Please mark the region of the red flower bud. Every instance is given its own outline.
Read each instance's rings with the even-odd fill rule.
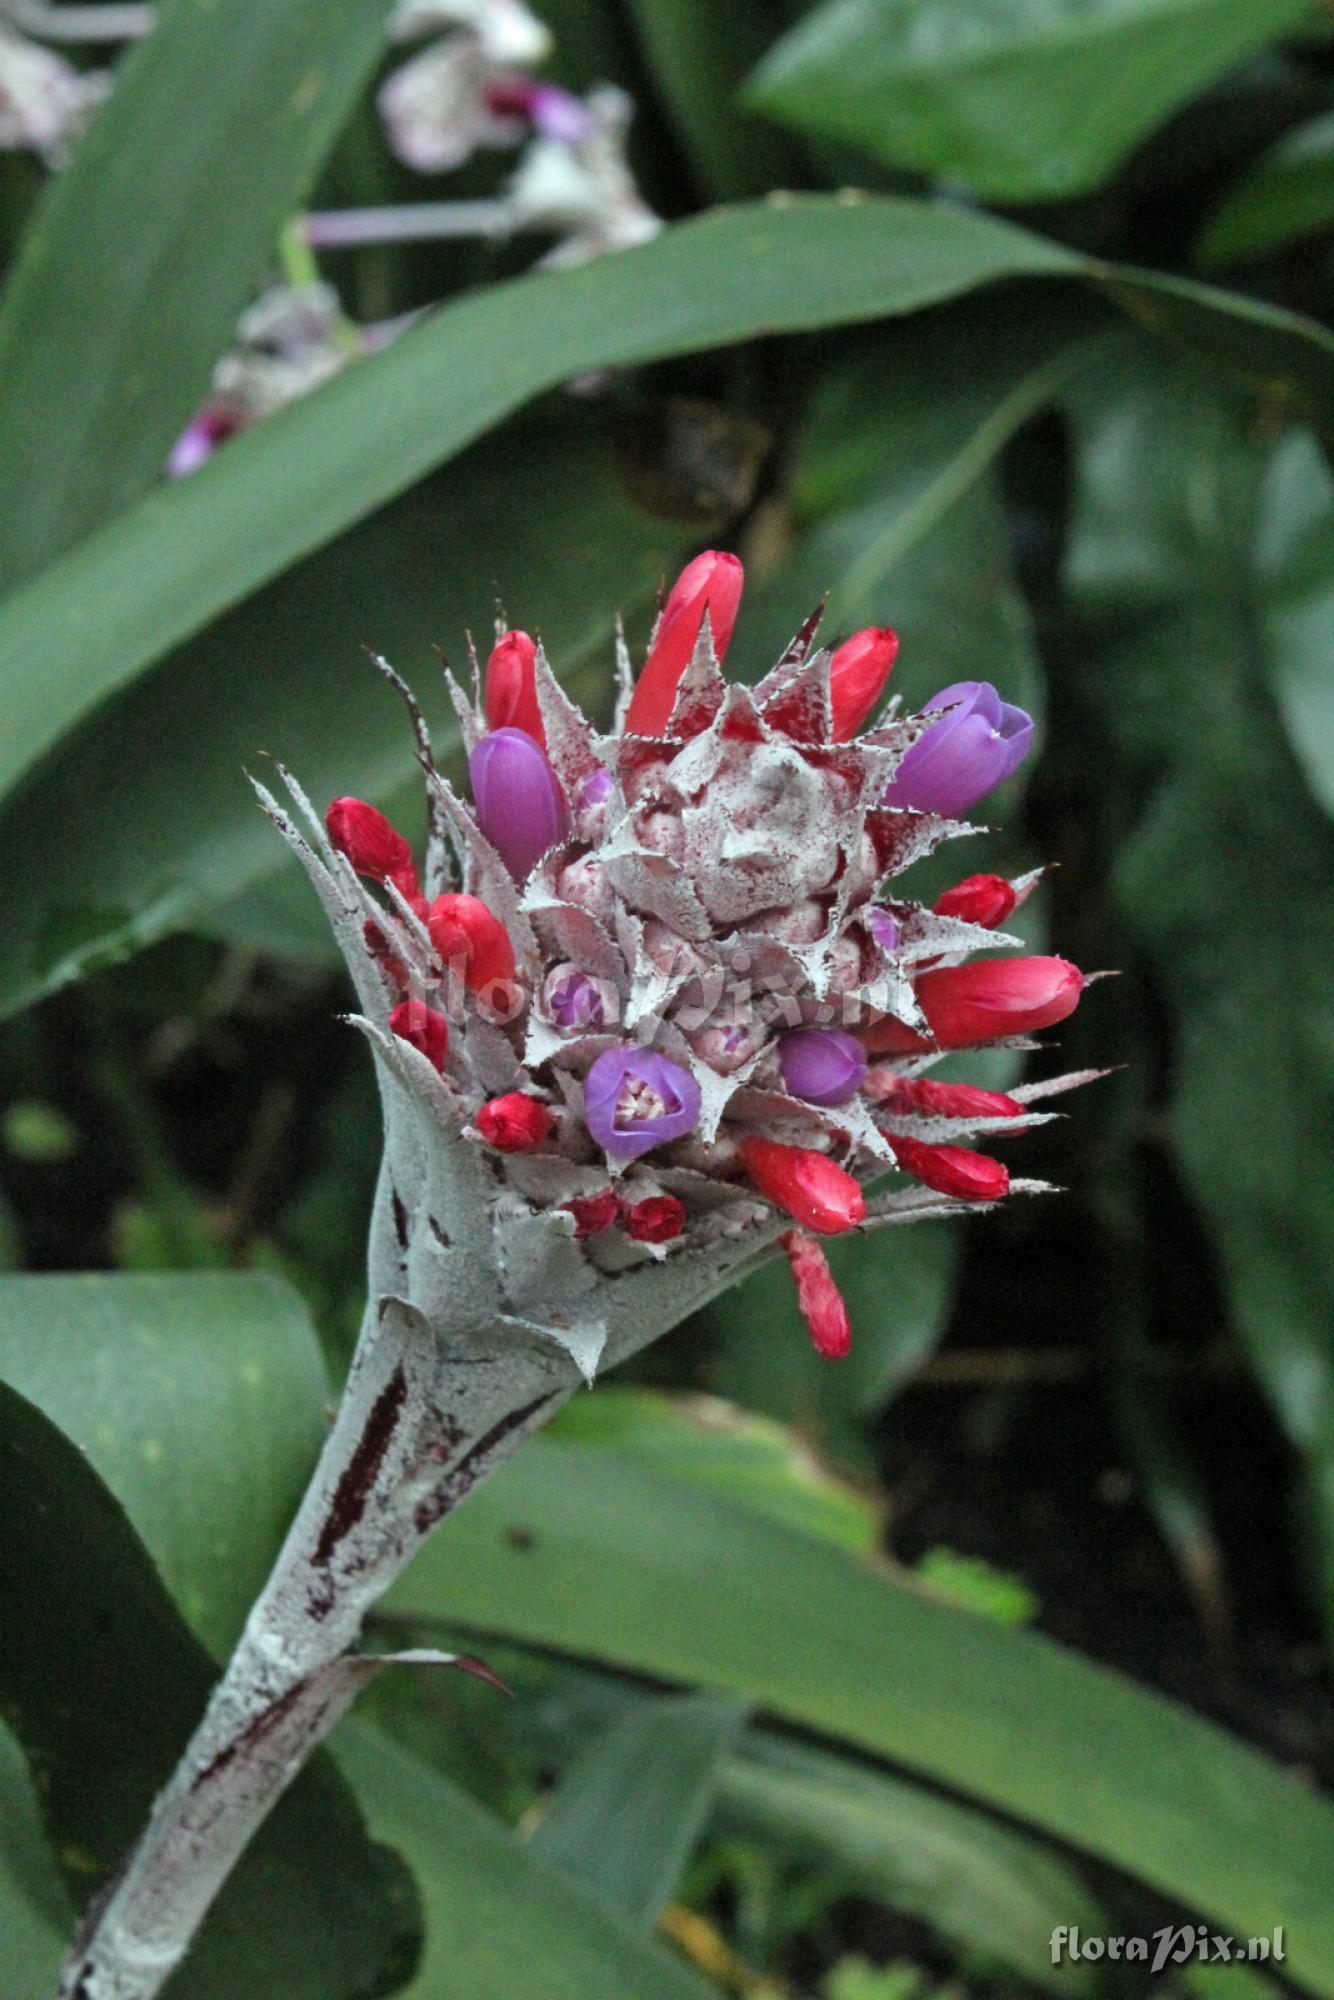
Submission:
[[[725,655],[737,616],[745,573],[738,558],[728,552],[706,551],[686,566],[667,598],[647,661],[634,690],[626,719],[626,731],[642,735],[660,735],[665,731],[675,704],[679,684],[692,655],[706,608],[709,614],[714,652],[720,663]]]
[[[484,705],[488,727],[493,730],[504,727],[518,728],[534,738],[546,750],[546,737],[535,686],[535,642],[525,631],[513,630],[504,635],[493,648],[485,670]]]
[[[830,665],[830,688],[833,736],[837,741],[854,737],[880,698],[897,655],[899,644],[897,634],[888,628],[868,628],[855,634],[835,650]]]
[[[505,928],[480,898],[464,893],[448,893],[435,899],[425,920],[433,946],[446,965],[462,960],[462,976],[467,989],[476,992],[493,980],[511,981],[515,974],[515,956]]]
[[[797,1292],[798,1304],[817,1352],[826,1359],[844,1358],[852,1344],[850,1319],[822,1248],[812,1237],[794,1229],[780,1239],[788,1257]]]
[[[650,1243],[660,1243],[675,1239],[683,1232],[686,1216],[685,1207],[679,1199],[670,1195],[647,1197],[625,1208],[623,1219],[626,1232],[633,1240]]]
[[[576,1219],[575,1237],[580,1240],[603,1232],[615,1224],[620,1214],[621,1203],[614,1191],[609,1187],[595,1195],[575,1198],[563,1205]]]
[[[1024,1115],[1024,1107],[1019,1101],[1005,1094],[963,1084],[942,1083],[925,1078],[903,1078],[884,1071],[873,1071],[867,1076],[866,1093],[892,1115],[978,1119]]]
[[[740,1142],[739,1151],[743,1165],[759,1191],[803,1226],[823,1234],[839,1234],[865,1219],[865,1196],[855,1178],[822,1153],[751,1136]]]
[[[870,1028],[866,1042],[873,1053],[915,1053],[934,1047],[950,1049],[1035,1031],[1056,1024],[1074,1011],[1083,988],[1083,976],[1075,966],[1058,957],[1038,956],[976,961],[924,972],[915,983],[916,996],[928,1020],[930,1034],[925,1038],[891,1017],[884,1017]]]
[[[448,1025],[444,1015],[420,1000],[408,999],[395,1006],[389,1015],[389,1025],[392,1032],[418,1050],[438,1071],[443,1069],[448,1043]]]
[[[479,1110],[476,1122],[482,1137],[487,1144],[504,1153],[531,1152],[544,1144],[554,1130],[555,1120],[550,1108],[523,1092],[511,1092],[488,1101]]]
[[[1009,1191],[1009,1172],[1003,1164],[971,1150],[949,1145],[932,1145],[894,1135],[891,1140],[898,1166],[928,1187],[940,1193],[967,1201],[997,1201]]]
[[[1016,906],[1017,897],[1009,882],[995,874],[978,874],[965,879],[938,897],[933,907],[935,914],[959,919],[993,930],[1008,917]]]
[[[407,841],[378,810],[366,802],[350,797],[342,797],[333,801],[327,809],[326,826],[331,844],[348,859],[357,872],[381,883],[391,878],[409,899],[417,891],[417,878],[411,850]]]

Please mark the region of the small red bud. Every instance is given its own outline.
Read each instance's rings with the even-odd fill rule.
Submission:
[[[471,991],[478,991],[492,981],[511,981],[515,974],[515,956],[505,928],[480,898],[463,893],[449,893],[436,898],[425,918],[433,946],[445,964],[462,960],[464,985]]]
[[[620,1214],[621,1203],[614,1191],[609,1187],[595,1195],[575,1198],[563,1205],[576,1219],[575,1237],[581,1240],[603,1232],[615,1224]]]
[[[448,1043],[448,1025],[444,1015],[420,1000],[408,999],[395,1006],[389,1015],[389,1025],[392,1032],[418,1050],[438,1071],[443,1069]]]
[[[891,1115],[948,1118],[985,1119],[1024,1115],[1024,1106],[1011,1096],[968,1085],[937,1082],[927,1078],[903,1078],[888,1070],[871,1070],[867,1076],[865,1093]]]
[[[956,1146],[927,1144],[895,1135],[891,1140],[898,1166],[928,1187],[940,1193],[967,1201],[997,1201],[1009,1191],[1009,1173],[1004,1165],[984,1155]]]
[[[743,566],[734,554],[707,550],[686,566],[666,599],[648,658],[634,690],[624,726],[629,733],[657,737],[666,730],[675,704],[679,684],[693,653],[706,608],[709,614],[714,654],[721,663],[732,637],[744,580]]]
[[[855,634],[835,650],[830,665],[830,691],[833,736],[838,741],[854,737],[880,698],[900,647],[897,634],[889,628],[868,628]]]
[[[990,929],[996,928],[1012,913],[1017,901],[1015,891],[1006,879],[993,874],[977,874],[962,881],[938,897],[933,907],[935,914],[959,919]]]
[[[513,630],[502,636],[491,652],[485,672],[484,705],[488,727],[493,730],[504,727],[518,728],[534,738],[545,752],[546,736],[535,686],[535,642],[525,631]]]
[[[839,1292],[822,1247],[810,1236],[794,1229],[780,1239],[788,1257],[797,1292],[798,1304],[817,1352],[826,1359],[844,1358],[851,1348],[851,1326],[847,1308]]]
[[[411,850],[407,841],[378,810],[366,802],[350,797],[334,799],[326,811],[326,826],[331,844],[348,859],[357,872],[380,882],[392,878],[405,895],[411,897],[418,885]]]
[[[626,1208],[623,1219],[626,1232],[633,1240],[650,1243],[660,1243],[675,1239],[683,1232],[686,1216],[685,1207],[679,1199],[670,1195],[647,1197]]]
[[[488,1101],[479,1110],[476,1123],[484,1141],[500,1152],[515,1153],[532,1151],[544,1144],[554,1130],[555,1120],[550,1108],[523,1092],[511,1092]]]
[[[1076,1008],[1085,982],[1077,967],[1060,958],[1039,956],[984,960],[927,971],[915,981],[915,991],[930,1028],[926,1037],[886,1015],[868,1030],[867,1045],[872,1053],[909,1054],[935,1048],[951,1049],[1036,1031],[1065,1019]]]
[[[740,1142],[739,1154],[749,1176],[759,1191],[803,1226],[823,1234],[839,1234],[865,1219],[865,1196],[855,1178],[822,1153],[751,1136]]]

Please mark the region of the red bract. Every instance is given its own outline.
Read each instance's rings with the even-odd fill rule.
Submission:
[[[625,1208],[622,1219],[627,1233],[633,1240],[650,1243],[660,1243],[675,1239],[682,1233],[686,1218],[685,1207],[678,1198],[669,1195],[647,1197]]]
[[[838,1290],[823,1249],[808,1235],[794,1229],[780,1239],[788,1257],[796,1287],[798,1304],[817,1352],[826,1359],[844,1358],[851,1348],[851,1325],[846,1306]]]
[[[522,1092],[512,1092],[490,1100],[482,1105],[477,1115],[477,1128],[486,1143],[506,1154],[534,1151],[549,1139],[555,1127],[555,1120],[549,1108],[538,1100]]]
[[[895,1135],[891,1140],[898,1166],[931,1189],[962,1200],[991,1202],[1001,1199],[1009,1190],[1009,1172],[1003,1164],[968,1149],[946,1145],[932,1145]]]
[[[901,1078],[890,1072],[871,1071],[866,1082],[866,1093],[892,1115],[971,1119],[982,1119],[1023,1114],[1024,1108],[1019,1101],[1007,1095],[964,1084],[940,1083],[927,1078]]]
[[[934,914],[957,918],[990,929],[996,928],[1012,913],[1017,901],[1015,891],[1006,879],[993,874],[977,874],[962,881],[939,896],[933,906]]]
[[[575,1237],[580,1240],[603,1232],[615,1224],[620,1214],[621,1204],[615,1192],[609,1187],[595,1195],[575,1198],[562,1205],[574,1216],[576,1224]]]
[[[526,632],[514,630],[505,634],[493,648],[485,672],[484,707],[489,728],[515,727],[532,736],[546,750],[546,737],[535,685],[535,642]]]
[[[347,858],[358,873],[381,882],[392,880],[410,900],[417,892],[418,886],[411,848],[406,840],[379,811],[368,803],[352,797],[341,797],[332,802],[326,811],[326,826],[331,844]]]
[[[434,948],[446,965],[462,963],[462,977],[469,991],[478,991],[492,981],[511,981],[515,974],[515,956],[505,928],[480,898],[464,893],[449,893],[434,899],[427,917],[427,927]]]
[[[626,731],[641,735],[662,735],[670,719],[680,682],[698,638],[704,612],[708,610],[715,657],[721,662],[726,652],[736,620],[744,578],[743,566],[734,554],[707,550],[686,566],[668,596],[648,658],[634,690],[625,723]]]
[[[822,1153],[752,1136],[743,1139],[738,1148],[743,1165],[758,1190],[805,1227],[823,1234],[840,1234],[863,1220],[866,1212],[864,1195],[855,1178]]]
[[[832,733],[835,740],[845,741],[855,736],[881,696],[898,652],[898,635],[889,628],[868,628],[855,634],[836,649],[830,664],[830,686]]]
[[[1085,982],[1075,966],[1057,957],[1023,957],[978,961],[924,972],[914,985],[931,1033],[925,1037],[888,1016],[872,1026],[866,1040],[872,1053],[916,1053],[933,1047],[949,1049],[1040,1030],[1066,1018],[1076,1008]]]
[[[408,999],[395,1006],[389,1015],[389,1026],[392,1032],[418,1050],[438,1070],[443,1070],[448,1044],[448,1025],[444,1015],[420,1000]]]

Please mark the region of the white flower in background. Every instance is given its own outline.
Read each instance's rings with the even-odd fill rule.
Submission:
[[[31,150],[49,165],[61,165],[92,113],[108,94],[113,80],[107,71],[81,72],[55,53],[0,25],[0,150]]]
[[[362,350],[362,336],[345,317],[337,294],[331,286],[318,282],[301,285],[277,285],[268,290],[244,313],[238,325],[236,342],[215,368],[210,397],[179,437],[168,462],[168,471],[177,478],[196,470],[222,442],[320,385]]]
[[[661,219],[645,204],[626,159],[625,140],[633,108],[630,98],[616,87],[604,86],[589,93],[582,105],[588,119],[583,133],[571,140],[539,135],[526,150],[508,187],[507,199],[516,229],[548,231],[564,239],[541,261],[548,267],[571,265],[648,240],[662,228]]]
[[[389,22],[390,40],[409,40],[456,29],[466,29],[494,64],[538,63],[550,55],[554,40],[549,29],[518,0],[402,0]]]

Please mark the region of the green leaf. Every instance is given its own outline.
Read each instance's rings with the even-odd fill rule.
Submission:
[[[529,1844],[544,1861],[585,1884],[597,1900],[639,1930],[651,1931],[670,1899],[707,1819],[723,1762],[735,1744],[746,1715],[746,1704],[732,1697],[705,1693],[667,1697],[639,1706],[607,1727],[565,1774]]]
[[[736,101],[743,79],[764,50],[770,31],[767,10],[755,0],[731,0],[725,9],[698,6],[694,0],[631,0],[630,13],[639,44],[701,185],[714,199],[733,199],[762,192],[790,176],[792,164],[786,139]]]
[[[21,1749],[8,1729],[0,1722],[0,1988],[9,2000],[50,2000],[74,1915],[54,1865],[42,1830],[37,1800]]]
[[[750,102],[798,130],[850,140],[891,165],[963,182],[988,199],[1014,202],[1068,197],[1097,187],[1156,124],[1237,61],[1284,33],[1309,11],[1305,0],[1274,0],[1259,10],[1248,0],[970,0],[830,0],[802,20],[764,59],[748,93]]]
[[[1334,479],[1312,436],[1294,431],[1275,448],[1267,467],[1258,502],[1257,544],[1267,676],[1293,751],[1318,802],[1334,814],[1334,680],[1328,668],[1334,649]]]
[[[680,1682],[726,1687],[782,1717],[892,1759],[1108,1862],[1238,1932],[1288,1924],[1290,1975],[1318,1989],[1334,1975],[1334,1925],[1326,1893],[1334,1858],[1334,1815],[1297,1780],[1202,1719],[1030,1634],[1004,1630],[889,1579],[872,1565],[784,1528],[722,1498],[646,1472],[629,1457],[535,1439],[473,1497],[408,1570],[387,1601],[397,1613],[442,1619]]]
[[[1334,226],[1334,114],[1324,114],[1285,134],[1229,191],[1207,223],[1195,252],[1195,261],[1202,269],[1216,269],[1261,257],[1282,246]]]
[[[176,0],[117,74],[116,88],[45,201],[23,243],[0,317],[0,582],[12,585],[157,485],[171,445],[207,389],[212,370],[274,252],[278,233],[309,184],[379,54],[388,0],[252,0],[244,7]]]
[[[216,1670],[178,1614],[125,1515],[76,1447],[29,1401],[0,1383],[0,1479],[10,1500],[8,1530],[0,1551],[0,1709],[26,1749],[61,1872],[78,1900],[86,1900],[136,1837],[153,1799],[203,1710]],[[368,1843],[349,1790],[323,1757],[311,1764],[281,1801],[217,1901],[171,1991],[193,2000],[326,2000],[391,1993],[413,1968],[419,1931],[413,1887],[396,1855]]]
[[[591,654],[587,674],[570,682],[576,695],[608,712],[612,691],[611,635],[615,612],[648,600],[681,551],[680,531],[636,511],[619,491],[591,420],[557,416],[520,423],[461,459],[449,478],[428,482],[243,606],[96,717],[0,821],[18,847],[32,893],[5,902],[0,915],[0,1012],[89,968],[149,942],[259,881],[286,876],[298,911],[328,932],[309,887],[256,804],[243,770],[262,771],[265,751],[289,762],[317,801],[350,792],[375,798],[417,839],[425,807],[407,718],[359,649],[383,651],[420,690],[443,753],[457,742],[457,721],[439,686],[436,642],[459,668],[469,627],[482,642],[498,594],[514,619],[541,631],[557,668],[567,675]]]
[[[384,503],[542,390],[582,373],[797,330],[910,312],[1008,276],[1084,276],[1163,331],[1263,375],[1275,391],[1312,410],[1334,431],[1334,336],[1269,306],[1090,261],[1010,225],[961,209],[898,201],[785,198],[783,202],[714,211],[634,250],[569,271],[541,273],[468,295],[232,443],[194,477],[152,493],[9,598],[0,613],[0,657],[9,662],[0,712],[0,790],[7,791],[80,717],[217,614]]]
[[[270,1277],[238,1274],[185,1273],[144,1275],[12,1276],[0,1279],[0,1378],[38,1405],[87,1455],[130,1518],[193,1629],[215,1654],[222,1655],[235,1639],[293,1514],[322,1441],[327,1390],[319,1349],[305,1309],[296,1294]]]
[[[502,1823],[383,1733],[360,1723],[343,1724],[334,1738],[338,1760],[357,1790],[374,1832],[406,1853],[421,1884],[426,1914],[426,1945],[421,1967],[402,2000],[441,2000],[456,1994],[472,2000],[705,2000],[717,1990],[613,1917],[587,1892],[525,1850]]]
[[[1108,1921],[1076,1873],[1056,1854],[974,1810],[881,1771],[769,1732],[751,1731],[739,1756],[728,1761],[720,1781],[717,1826],[722,1833],[760,1839],[793,1859],[832,1872],[840,1886],[877,1899],[930,1925],[941,1937],[985,1963],[1001,1963],[1039,1986],[1061,1993],[1089,1993],[1100,1985],[1096,1967],[1078,1962],[1052,1963],[1050,1936],[1057,1924],[1077,1924],[1087,1936],[1104,1934]]]
[[[677,1399],[652,1390],[608,1384],[594,1397],[577,1398],[560,1411],[551,1434],[564,1442],[628,1453],[646,1467],[724,1495],[767,1516],[855,1552],[870,1555],[878,1544],[880,1531],[876,1509],[868,1500],[824,1473],[786,1428],[750,1411],[708,1397]]]

